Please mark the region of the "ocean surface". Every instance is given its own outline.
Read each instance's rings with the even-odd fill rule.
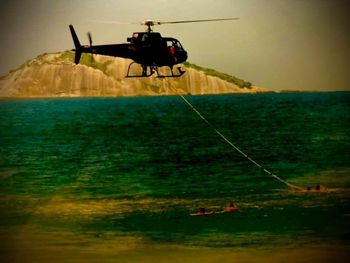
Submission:
[[[33,257],[45,250],[64,254],[70,251],[88,251],[113,258],[122,254],[126,257],[141,248],[174,247],[200,249],[262,249],[334,246],[350,246],[350,92],[330,93],[300,93],[206,96],[185,96],[212,125],[206,123],[178,96],[124,98],[39,99],[0,100],[0,228],[1,254],[8,260],[19,261]],[[299,191],[288,187],[260,169],[224,141],[213,129],[216,129],[255,161],[287,182],[304,188],[311,187],[311,191]],[[235,213],[224,213],[201,217],[189,215],[203,207],[209,211],[222,211],[233,200],[240,209]],[[321,191],[313,190],[317,184],[321,185]]]

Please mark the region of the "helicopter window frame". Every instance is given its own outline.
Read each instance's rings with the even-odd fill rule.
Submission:
[[[167,48],[169,48],[173,47],[177,50],[180,51],[184,51],[184,49],[182,45],[179,40],[178,40],[174,38],[164,38],[164,39],[166,43]]]
[[[184,49],[180,42],[181,41],[175,40],[174,43],[175,41],[174,45],[175,44],[174,46],[178,48],[178,50],[183,51]]]
[[[167,49],[168,48],[170,48],[175,46],[174,41],[172,40],[166,40]]]

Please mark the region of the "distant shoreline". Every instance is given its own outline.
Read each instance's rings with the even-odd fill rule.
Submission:
[[[350,90],[332,90],[326,91],[328,90],[324,91],[320,90],[321,91],[315,90],[303,90],[305,91],[301,90],[282,90],[280,91],[275,91],[275,93],[335,93],[342,92],[340,93],[345,92],[350,92]]]
[[[137,96],[139,95],[133,96],[26,96],[0,97],[0,100],[29,100],[34,99],[32,100],[49,99],[99,99],[134,98],[158,97],[168,97],[184,95],[185,94],[174,94],[166,95],[160,94],[162,95],[154,95],[146,96],[148,95],[141,96],[143,95]],[[290,91],[285,90],[283,91],[271,91],[267,92],[247,93],[233,93],[211,94],[187,94],[184,96],[194,96],[198,97],[211,96],[249,96],[269,94],[298,94],[305,93],[309,94],[314,93],[350,93],[350,91],[345,90],[343,91],[294,91],[290,90]]]

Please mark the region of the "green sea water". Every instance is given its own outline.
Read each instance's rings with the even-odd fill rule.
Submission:
[[[178,96],[160,97],[58,99],[0,100],[0,237],[3,253],[20,252],[25,240],[38,242],[43,239],[49,246],[65,251],[73,247],[89,248],[98,244],[106,249],[121,249],[125,243],[127,247],[163,244],[188,247],[247,248],[299,247],[306,245],[350,245],[350,92],[310,93],[198,96],[186,97],[208,120],[213,126],[204,123]],[[229,145],[213,131],[214,127],[258,163],[290,183],[306,188],[321,184],[322,192],[294,191],[258,168]],[[240,211],[201,217],[189,216],[202,207],[211,210],[222,210],[232,199],[238,206]]]

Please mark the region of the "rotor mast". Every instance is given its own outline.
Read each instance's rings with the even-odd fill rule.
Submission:
[[[149,33],[153,32],[153,26],[156,25],[161,25],[162,23],[163,22],[159,22],[151,20],[147,20],[141,23],[141,24],[146,26],[147,28],[146,27],[146,32]]]

